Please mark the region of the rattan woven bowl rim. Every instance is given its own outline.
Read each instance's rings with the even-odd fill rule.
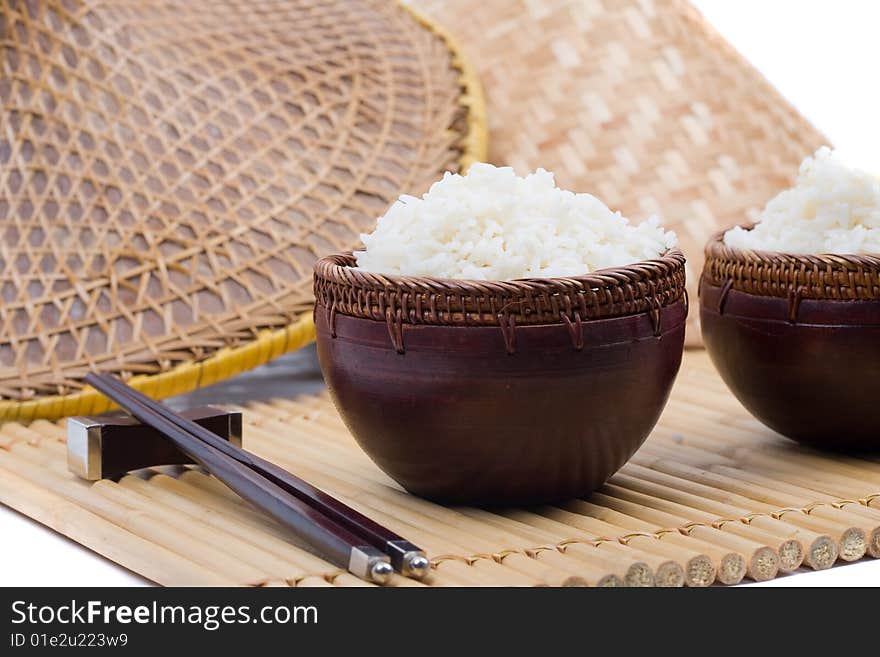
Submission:
[[[306,313],[285,328],[263,330],[257,338],[239,346],[222,348],[203,360],[185,362],[172,369],[158,373],[132,377],[127,383],[153,397],[162,398],[183,394],[201,387],[213,384],[264,364],[280,355],[300,348],[314,341],[315,329],[311,313]],[[447,31],[407,3],[395,0],[396,4],[404,8],[415,20],[442,40],[450,52],[452,65],[459,73],[461,91],[458,101],[467,111],[464,130],[461,136],[461,151],[458,161],[461,169],[465,170],[473,163],[487,158],[487,124],[484,97],[477,73],[465,56],[460,46]],[[0,422],[9,421],[27,422],[37,418],[54,419],[68,416],[99,414],[117,407],[105,397],[88,386],[77,392],[64,395],[49,395],[27,400],[0,400]]]
[[[729,247],[723,240],[726,229],[715,233],[706,244],[704,268],[702,278],[713,284],[759,296],[790,298],[795,295],[802,299],[845,301],[880,301],[880,254],[797,254]],[[755,224],[742,224],[742,228],[750,230]]]
[[[580,276],[559,278],[530,278],[502,281],[464,280],[377,274],[354,267],[355,259],[351,253],[336,254],[319,259],[315,264],[315,303],[330,313],[402,324],[457,326],[505,326],[571,323],[657,311],[685,297],[685,256],[678,248],[672,248],[658,258],[620,267],[604,269]]]

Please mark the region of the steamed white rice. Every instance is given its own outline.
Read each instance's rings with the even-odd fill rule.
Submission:
[[[520,178],[511,168],[479,163],[471,166],[467,175],[447,174],[420,199],[404,195],[381,217],[373,233],[361,235],[366,250],[355,253],[358,268],[379,273],[459,279],[500,280],[534,277],[560,277],[580,275],[604,268],[625,265],[657,257],[677,243],[675,233],[664,231],[655,216],[636,226],[590,194],[577,194],[555,187],[553,174],[542,169]]]
[[[813,157],[807,157],[801,165],[796,185],[773,198],[767,205],[753,229],[733,228],[725,233],[724,242],[731,247],[802,254],[855,254],[880,253],[880,175],[849,164],[837,151],[822,146]]]

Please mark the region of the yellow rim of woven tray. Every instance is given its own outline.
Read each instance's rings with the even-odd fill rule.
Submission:
[[[215,383],[261,365],[285,353],[301,348],[314,340],[314,327],[312,315],[308,313],[292,324],[281,329],[263,331],[255,340],[234,348],[224,348],[202,361],[184,363],[171,370],[157,374],[136,376],[129,381],[130,385],[155,398],[163,398],[181,394]],[[474,162],[486,159],[487,146],[486,110],[481,87],[476,73],[453,38],[442,28],[418,11],[397,0],[397,4],[407,10],[416,20],[443,40],[451,53],[453,67],[459,70],[462,92],[459,103],[467,109],[466,132],[462,141],[463,150],[459,160],[460,169],[465,170]],[[116,407],[113,402],[89,387],[77,393],[42,397],[25,401],[0,401],[0,421],[29,421],[37,418],[54,419],[67,416],[98,414]]]

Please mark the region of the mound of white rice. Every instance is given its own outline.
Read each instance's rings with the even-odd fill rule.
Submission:
[[[540,169],[524,178],[517,176],[511,168],[478,163],[473,165],[466,176],[448,173],[421,198],[404,195],[381,217],[373,233],[361,235],[366,250],[355,253],[358,268],[379,273],[459,279],[504,280],[533,277],[560,277],[581,275],[599,269],[630,264],[657,257],[677,243],[674,233],[664,231],[655,216],[636,226],[591,195],[574,193],[556,188],[552,173]]]
[[[880,176],[847,163],[837,151],[822,146],[813,157],[807,157],[801,165],[796,185],[773,198],[767,205],[754,229],[733,228],[725,233],[724,242],[731,247],[802,254],[853,254],[880,253]]]

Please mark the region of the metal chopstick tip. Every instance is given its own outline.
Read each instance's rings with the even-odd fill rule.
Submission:
[[[385,584],[394,573],[389,557],[383,552],[371,546],[361,545],[363,546],[352,546],[350,554],[348,568],[349,572],[363,579],[379,584]]]
[[[417,552],[408,552],[405,556],[403,562],[402,574],[408,577],[421,580],[430,572],[430,562],[422,551]]]
[[[370,581],[382,585],[388,582],[394,572],[394,570],[388,561],[376,561],[370,566],[369,575]]]

